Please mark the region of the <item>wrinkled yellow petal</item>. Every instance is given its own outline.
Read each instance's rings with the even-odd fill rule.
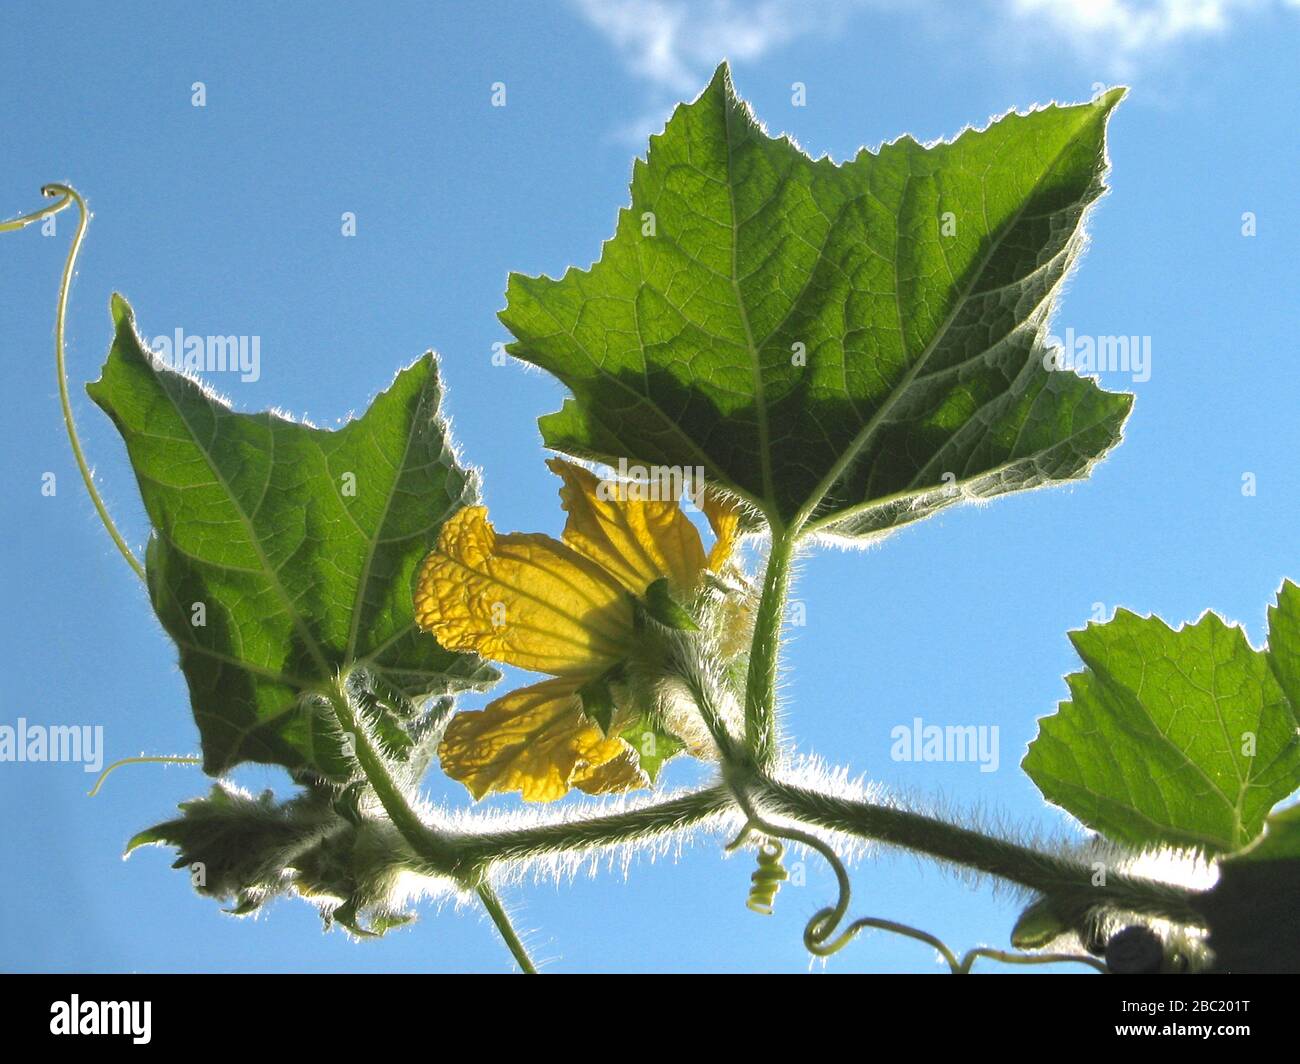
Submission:
[[[562,537],[567,544],[611,573],[631,592],[640,597],[651,582],[666,577],[680,590],[693,588],[706,562],[698,531],[675,500],[603,499],[600,479],[588,470],[558,458],[548,461],[548,467],[562,478],[561,501],[569,516]]]
[[[526,801],[545,802],[560,798],[580,779],[588,785],[605,786],[630,778],[621,764],[606,774],[599,770],[626,757],[630,748],[618,738],[606,738],[599,727],[584,716],[576,691],[581,682],[575,679],[553,679],[509,693],[493,701],[484,710],[457,714],[449,724],[438,751],[444,772],[465,784],[477,800],[492,792],[520,791]]]
[[[445,523],[437,548],[426,559],[417,578],[414,600],[416,622],[449,650],[477,652],[488,659],[554,675],[590,674],[623,657],[633,636],[632,608],[621,585],[594,562],[548,536],[518,533],[499,536],[487,520],[485,507],[468,507]]]
[[[572,785],[589,794],[594,795],[624,792],[628,790],[649,786],[649,779],[639,766],[639,759],[634,751],[626,749],[623,755],[600,765],[591,765],[577,770],[571,781]]]
[[[716,537],[708,556],[708,568],[718,573],[733,553],[740,536],[741,509],[739,504],[712,491],[704,493],[702,508]]]

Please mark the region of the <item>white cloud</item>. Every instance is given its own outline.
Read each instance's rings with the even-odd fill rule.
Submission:
[[[585,19],[609,39],[634,73],[677,94],[699,90],[702,73],[710,72],[724,55],[734,61],[756,60],[796,37],[832,30],[854,11],[869,5],[871,0],[653,0],[571,0]]]
[[[834,32],[859,10],[869,7],[888,8],[909,0],[569,0],[585,20],[609,40],[630,71],[653,87],[646,111],[615,132],[615,139],[641,145],[648,133],[660,127],[675,103],[698,92],[722,57],[738,63],[760,59],[797,37]]]
[[[633,73],[660,89],[679,96],[695,92],[722,56],[740,62],[758,59],[803,35],[834,33],[863,10],[908,11],[973,20],[994,31],[1041,34],[1070,43],[1090,60],[1102,59],[1114,73],[1128,73],[1143,59],[1179,43],[1222,33],[1241,15],[1278,4],[1279,0],[981,0],[986,13],[976,11],[968,0],[570,0],[584,18],[610,41]],[[1300,0],[1280,0],[1285,7],[1300,8]]]
[[[742,0],[702,0],[695,4],[680,0],[572,0],[584,18],[611,41],[635,74],[678,93],[697,89],[702,69],[712,69],[723,55],[739,61],[756,60],[814,27],[819,14],[833,16],[858,5],[857,0],[844,0],[818,3],[798,0],[761,0],[757,3],[746,3]]]
[[[1113,72],[1128,73],[1140,61],[1183,41],[1221,35],[1239,15],[1268,6],[1273,0],[1014,0],[1010,15],[1030,29],[1068,39],[1093,57],[1106,57]]]

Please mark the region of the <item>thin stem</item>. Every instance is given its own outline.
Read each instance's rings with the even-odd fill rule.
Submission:
[[[834,943],[819,950],[808,949],[817,956],[829,956],[857,937],[863,930],[881,930],[925,943],[937,952],[948,965],[952,974],[958,974],[962,971],[960,963],[950,948],[938,937],[921,929],[895,921],[872,917],[863,917],[854,920],[842,933]]]
[[[1181,887],[1107,870],[1103,883],[1094,883],[1094,867],[1079,861],[1044,853],[917,813],[864,802],[848,800],[768,779],[755,780],[750,793],[769,811],[810,824],[904,848],[1005,879],[1080,908],[1100,906],[1171,919],[1179,923],[1198,924],[1203,920],[1191,905],[1193,893]]]
[[[775,721],[775,693],[781,633],[795,542],[794,532],[774,532],[752,638],[745,695],[745,725],[748,750],[761,770],[769,769],[775,761],[777,750],[777,737]]]
[[[714,741],[723,765],[734,762],[738,760],[735,740],[731,734],[719,703],[719,694],[714,680],[702,666],[694,649],[676,655],[675,671],[686,688],[702,720]]]
[[[490,884],[485,880],[477,886],[477,893],[485,908],[523,973],[534,975],[538,974],[536,968],[530,958],[524,945],[518,936],[500,900]]]
[[[67,308],[72,280],[89,219],[89,214],[83,199],[75,189],[62,184],[50,184],[41,189],[45,196],[63,196],[61,200],[42,212],[36,212],[4,224],[0,231],[16,228],[64,209],[70,202],[75,203],[79,212],[79,220],[63,270],[57,302],[55,329],[55,357],[62,416],[70,444],[83,482],[102,523],[120,553],[142,581],[147,580],[145,567],[126,542],[113,520],[96,486],[79,437],[70,400],[65,353],[65,331]]]
[[[1042,953],[1026,953],[1012,952],[983,947],[970,949],[964,956],[955,974],[969,974],[976,960],[982,957],[1008,964],[1025,965],[1033,965],[1059,963],[1078,963],[1091,967],[1102,974],[1110,974],[1110,970],[1105,964],[1090,956],[1082,954]]]
[[[833,870],[838,885],[836,904],[821,909],[812,915],[805,926],[803,937],[805,948],[814,956],[828,958],[841,950],[866,929],[878,929],[916,939],[929,945],[942,955],[954,973],[959,971],[959,963],[950,949],[934,935],[898,922],[874,917],[864,917],[855,920],[836,935],[851,903],[852,889],[847,870],[837,854],[824,840],[796,828],[774,825],[761,818],[746,795],[739,791],[736,796],[750,819],[741,835],[728,849],[740,845],[751,830],[759,830],[770,838],[780,837],[800,843],[821,855]]]

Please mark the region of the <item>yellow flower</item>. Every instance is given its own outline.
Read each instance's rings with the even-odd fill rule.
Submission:
[[[621,791],[649,783],[634,749],[611,728],[608,733],[584,714],[578,690],[637,653],[636,604],[651,584],[666,578],[674,595],[690,602],[709,571],[722,571],[740,535],[740,512],[731,504],[706,494],[702,506],[717,538],[707,557],[698,531],[676,502],[602,497],[601,482],[591,471],[555,458],[547,465],[562,479],[561,500],[568,517],[561,541],[542,534],[497,534],[481,505],[462,509],[445,524],[437,547],[422,564],[414,596],[416,621],[449,649],[476,652],[486,658],[554,677],[498,698],[481,711],[457,714],[449,725],[438,752],[445,771],[480,798],[489,793],[518,790],[527,801],[552,801],[575,786],[589,793]]]

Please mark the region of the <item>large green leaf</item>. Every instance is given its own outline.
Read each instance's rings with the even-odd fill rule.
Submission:
[[[1198,847],[1212,853],[1236,850],[1257,837],[1272,806],[1300,787],[1300,752],[1295,709],[1270,669],[1270,654],[1253,650],[1241,628],[1227,625],[1213,612],[1175,631],[1158,618],[1143,618],[1121,609],[1112,620],[1070,634],[1087,670],[1067,678],[1072,697],[1045,719],[1022,765],[1045,796],[1110,838],[1138,845],[1168,844]]]
[[[789,138],[769,138],[734,92],[725,64],[696,102],[681,106],[633,170],[631,198],[599,260],[587,270],[570,269],[559,280],[511,275],[502,320],[517,338],[509,352],[558,376],[574,393],[560,411],[540,419],[546,444],[579,457],[703,469],[707,478],[758,505],[774,523],[811,517],[806,529],[839,536],[868,536],[927,515],[961,498],[982,498],[1080,476],[1119,439],[1132,397],[1108,393],[1072,372],[1045,369],[1043,334],[1060,284],[1082,247],[1084,213],[1104,191],[1106,120],[1123,93],[1116,89],[1087,104],[1009,115],[984,129],[927,147],[906,136],[840,165],[807,157]]]
[[[363,673],[376,706],[399,704],[490,682],[496,674],[473,656],[449,652],[413,625],[412,575],[449,515],[476,499],[476,479],[457,465],[438,411],[440,388],[432,353],[401,372],[363,416],[328,432],[269,413],[239,414],[191,379],[163,366],[141,345],[126,301],[113,298],[116,337],[100,380],[87,387],[92,397],[111,417],[125,440],[154,533],[147,549],[149,590],[155,610],[179,651],[202,741],[205,771],[217,775],[246,760],[310,769],[332,778],[347,775],[349,763],[317,695],[342,671]]]

